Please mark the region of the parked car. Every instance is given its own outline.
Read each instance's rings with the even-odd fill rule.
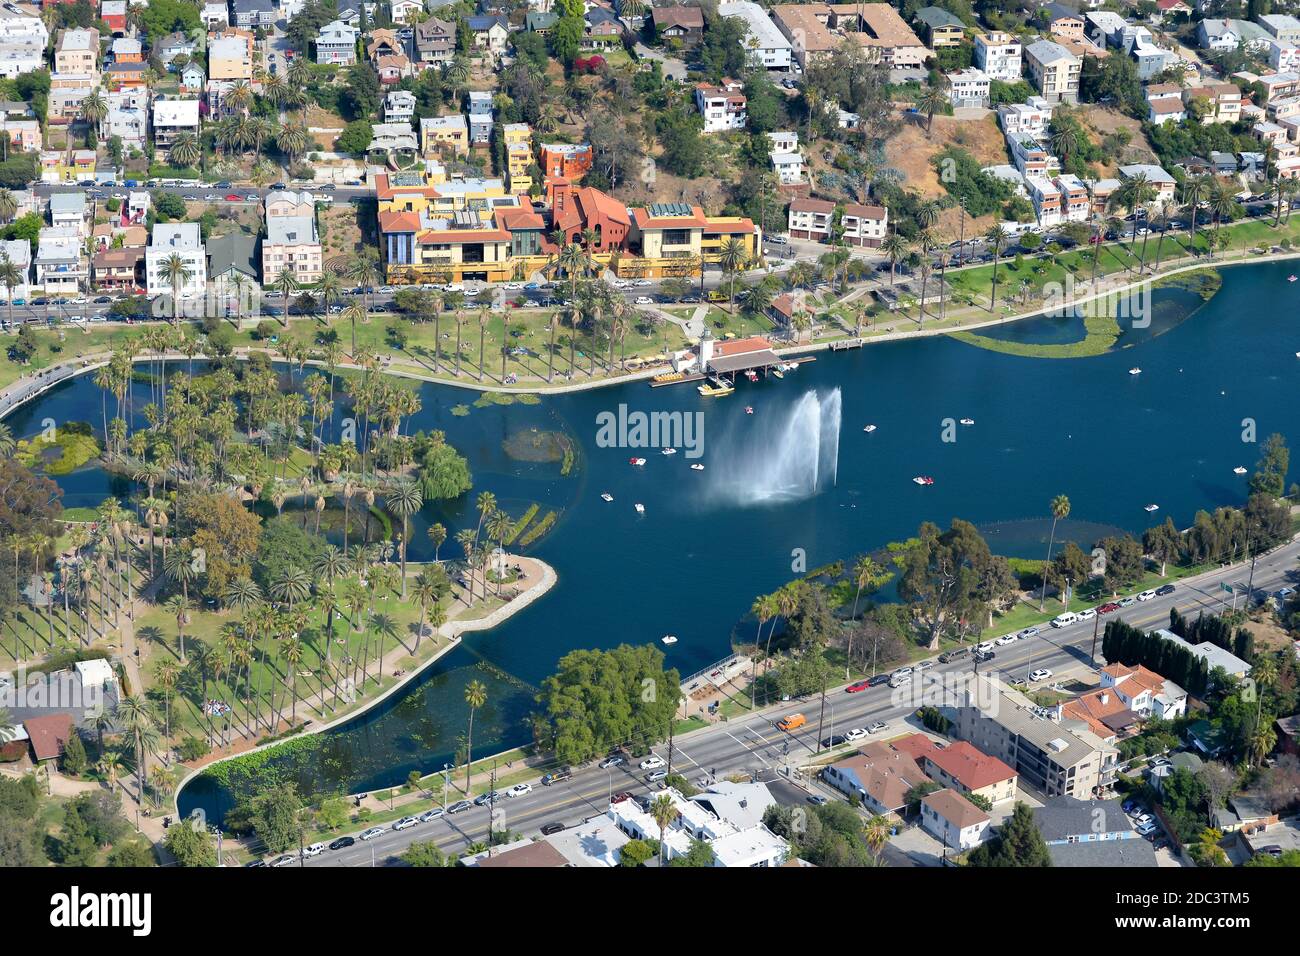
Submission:
[[[612,755],[604,760],[599,764],[600,769],[607,769],[623,765],[626,761],[622,755]]]
[[[368,841],[386,832],[386,828],[381,826],[377,826],[366,829],[359,835],[359,839],[363,841]]]
[[[658,769],[666,765],[664,759],[655,754],[653,754],[639,763],[639,769],[645,771]]]
[[[890,679],[890,675],[886,674],[878,674],[868,679],[867,684],[871,687],[876,687],[888,683]]]
[[[1006,646],[1011,644],[1018,640],[1018,636],[1015,634],[1007,634],[996,639],[994,643],[999,646]]]
[[[401,831],[415,826],[419,822],[417,818],[413,816],[407,816],[398,820],[393,826],[393,831]]]
[[[984,663],[992,660],[996,657],[993,651],[978,651],[975,656],[975,660],[980,663]]]
[[[1136,602],[1135,598],[1131,597],[1125,597],[1118,602],[1120,608],[1125,608],[1132,607]]]
[[[292,865],[297,862],[297,858],[291,855],[286,854],[274,859],[269,865],[272,867],[282,867]]]
[[[846,742],[845,735],[833,734],[824,738],[820,741],[820,745],[825,748],[831,748],[839,746]]]
[[[812,805],[817,806],[825,805],[828,801],[826,797],[819,794],[811,794],[805,798],[807,802]]]
[[[969,655],[970,651],[970,647],[960,647],[949,650],[939,655],[939,662],[945,664]]]
[[[1156,596],[1156,592],[1153,590],[1146,590],[1137,594],[1137,600],[1141,602],[1149,601]]]
[[[1103,615],[1111,613],[1120,609],[1120,604],[1113,602],[1109,602],[1102,605],[1097,609],[1098,615]]]
[[[632,793],[628,791],[622,791],[611,796],[611,804],[615,804],[620,803],[632,798]]]
[[[870,682],[866,680],[862,680],[855,683],[851,684],[846,687],[846,693],[852,694],[861,692],[867,689],[871,686]]]
[[[332,851],[354,846],[356,842],[355,838],[349,836],[345,836],[331,842],[328,848]]]
[[[1040,628],[1030,626],[1018,632],[1017,637],[1021,639],[1027,639],[1036,636],[1040,633]]]
[[[444,816],[444,810],[439,807],[435,807],[421,814],[418,819],[420,823],[427,823]]]
[[[473,805],[470,801],[462,800],[452,804],[448,807],[446,812],[449,814],[456,814],[470,809]]]
[[[1028,678],[1031,682],[1038,682],[1048,680],[1053,676],[1053,672],[1049,669],[1043,668],[1033,670],[1029,673]]]
[[[1174,593],[1177,587],[1173,584],[1165,584],[1155,590],[1155,594],[1159,596],[1165,596]]]
[[[532,786],[526,783],[521,783],[512,787],[506,791],[507,798],[514,798],[522,796],[532,792]]]
[[[1094,608],[1090,608],[1082,610],[1078,614],[1079,620],[1084,621],[1093,619],[1097,617],[1097,610]]]
[[[305,846],[302,851],[302,855],[309,858],[318,856],[326,849],[326,844],[318,842]]]
[[[853,728],[844,735],[845,741],[852,742],[863,739],[868,736],[868,732],[863,728]]]
[[[885,730],[887,725],[884,722],[876,721],[869,724],[866,731],[870,734],[875,734]]]
[[[550,822],[541,827],[540,832],[544,835],[554,835],[566,829],[566,825],[561,822]]]
[[[568,768],[563,768],[552,773],[544,775],[541,782],[545,786],[549,786],[555,783],[571,779],[572,775],[572,771]]]
[[[655,783],[665,779],[668,775],[667,770],[655,770],[645,775],[644,780],[648,783]]]

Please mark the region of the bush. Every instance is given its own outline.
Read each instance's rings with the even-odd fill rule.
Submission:
[[[210,748],[207,742],[201,738],[194,736],[187,736],[175,747],[181,760],[186,762],[200,759],[210,753]]]

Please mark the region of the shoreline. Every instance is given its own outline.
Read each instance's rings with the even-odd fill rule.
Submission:
[[[560,384],[502,385],[442,378],[390,365],[380,369],[381,374],[474,392],[513,395],[535,394],[541,395],[574,393],[644,381],[662,373],[662,368],[631,372],[606,378]],[[1041,308],[948,327],[915,328],[859,337],[845,336],[810,343],[779,346],[772,350],[781,357],[817,352],[864,348],[874,344],[979,330],[1045,316]],[[94,371],[106,363],[109,353],[93,353],[38,370],[32,378],[23,377],[0,390],[0,421],[56,385]],[[1300,250],[1249,257],[1194,262],[1064,301],[1056,308],[1071,309],[1105,297],[1126,295],[1146,284],[1205,269],[1220,269],[1244,265],[1256,265],[1300,259]],[[231,357],[245,360],[253,353],[269,354],[275,362],[286,362],[272,348],[242,347],[235,350]],[[175,361],[188,358],[182,352],[169,352],[162,356],[137,356],[134,362]],[[320,359],[307,359],[303,364],[317,368],[325,367]],[[339,364],[339,369],[361,369],[359,365],[347,361]],[[211,360],[207,355],[196,354],[195,358]],[[15,392],[22,392],[21,397],[13,397]]]
[[[273,748],[292,740],[324,733],[363,716],[388,699],[406,688],[420,675],[453,650],[462,647],[462,634],[494,628],[524,609],[551,590],[558,581],[558,576],[553,567],[540,559],[507,554],[509,560],[534,562],[541,572],[540,580],[505,604],[484,617],[471,620],[452,620],[442,626],[438,631],[449,638],[449,643],[405,674],[386,690],[357,709],[336,717],[317,727],[303,730],[239,752],[214,758],[191,769],[175,787],[172,802],[176,817],[180,818],[179,797],[186,786],[209,769],[222,763]]]

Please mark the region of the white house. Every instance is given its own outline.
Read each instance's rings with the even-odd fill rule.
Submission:
[[[83,238],[79,229],[67,227],[48,227],[40,230],[36,257],[34,261],[35,285],[48,295],[69,295],[77,293],[88,278],[88,264],[83,252]]]
[[[995,31],[988,34],[976,34],[974,49],[975,65],[991,79],[1008,82],[1015,82],[1021,78],[1022,68],[1022,46],[1017,38],[1005,32]]]
[[[1230,652],[1207,641],[1193,646],[1184,639],[1168,629],[1157,629],[1154,633],[1159,637],[1177,644],[1185,648],[1196,657],[1203,659],[1211,670],[1217,667],[1224,669],[1230,676],[1241,678],[1249,675],[1252,669],[1250,665]]]
[[[770,70],[788,70],[792,62],[792,44],[776,26],[762,7],[750,0],[738,0],[738,2],[723,2],[718,5],[718,14],[723,17],[743,20],[747,30],[744,44],[752,64],[762,66]]]
[[[1134,713],[1144,718],[1154,718],[1170,720],[1186,714],[1187,694],[1183,688],[1140,664],[1134,668],[1115,662],[1102,670],[1100,685],[1103,690],[1111,691]]]
[[[999,121],[1006,136],[1028,136],[1036,139],[1041,137],[1047,132],[1052,116],[1052,106],[1042,96],[1031,96],[1022,104],[1003,104],[998,106]]]
[[[149,245],[146,249],[146,287],[149,295],[172,295],[173,287],[168,265],[174,255],[184,264],[184,273],[174,289],[182,299],[202,295],[206,286],[206,254],[198,223],[155,223]]]
[[[781,185],[794,185],[803,182],[804,166],[802,156],[799,152],[779,152],[774,150],[770,154],[770,159],[773,169],[778,181]]]
[[[719,814],[718,805],[698,798],[688,800],[672,787],[660,792],[672,800],[677,816],[662,835],[665,858],[670,861],[687,854],[695,840],[705,842],[713,852],[715,866],[733,868],[782,866],[791,856],[789,843],[766,828],[761,822],[752,823],[747,816],[736,821]],[[659,841],[659,825],[631,798],[609,805],[608,816],[624,834],[634,839]]]
[[[26,301],[30,296],[31,263],[32,259],[30,243],[25,239],[0,241],[0,261],[6,259],[16,267],[21,277],[20,282],[14,285],[11,292],[4,284],[0,282],[0,301],[8,302],[10,293],[15,301]]]
[[[724,79],[720,87],[707,83],[698,83],[695,93],[696,105],[704,120],[703,132],[708,133],[744,129],[747,123],[747,100],[743,92],[743,85],[734,79]]]
[[[403,90],[398,90],[386,94],[384,106],[384,115],[385,123],[411,122],[416,108],[416,99],[413,93]]]
[[[928,794],[921,801],[921,824],[926,831],[943,842],[945,848],[960,852],[977,846],[987,836],[991,821],[990,816],[954,790],[945,788]]]
[[[968,68],[962,70],[946,74],[949,98],[954,108],[965,107],[984,107],[988,104],[990,93],[990,76],[980,69]]]

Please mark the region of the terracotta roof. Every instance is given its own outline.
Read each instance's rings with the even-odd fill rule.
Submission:
[[[65,746],[73,731],[73,716],[69,713],[52,713],[31,718],[23,722],[29,737],[31,748],[37,762],[56,758],[62,755]]]
[[[1140,691],[1134,694],[1134,687],[1140,687],[1157,693],[1163,690],[1166,680],[1162,676],[1140,664],[1135,667],[1131,667],[1118,663],[1107,665],[1103,672],[1114,679],[1115,685],[1123,689],[1126,696],[1135,697]]]
[[[545,223],[542,217],[530,208],[522,207],[502,207],[495,211],[497,226],[512,231],[522,229],[545,229]]]
[[[134,266],[144,257],[145,251],[144,247],[130,247],[132,248],[109,249],[98,252],[93,256],[93,265],[95,269],[108,268],[118,268]]]
[[[798,212],[807,212],[830,213],[834,211],[835,204],[829,201],[806,198],[794,199],[790,204],[791,211]]]
[[[405,212],[387,211],[379,213],[378,218],[381,232],[417,232],[420,228],[420,216],[414,212]]]
[[[942,750],[942,746],[936,743],[922,733],[914,733],[906,737],[891,742],[891,746],[895,749],[910,756],[920,764],[926,756]]]
[[[863,219],[880,220],[885,218],[887,214],[886,210],[883,206],[858,204],[846,204],[843,210],[845,214],[858,217]]]
[[[697,227],[703,229],[709,224],[700,207],[692,206],[692,216],[678,216],[652,217],[645,208],[637,208],[629,211],[640,229],[664,229]]]
[[[1150,111],[1156,114],[1171,114],[1184,112],[1184,107],[1180,99],[1157,99],[1149,103]]]
[[[772,348],[771,342],[763,336],[753,336],[741,339],[718,341],[715,345],[713,352],[715,357],[732,356],[760,350]]]
[[[944,819],[950,822],[960,830],[989,820],[989,815],[958,793],[950,789],[944,789],[932,793],[923,798],[922,803],[928,806]]]
[[[754,223],[749,219],[731,220],[723,221],[707,218],[704,230],[705,234],[728,235],[751,234],[755,232]]]
[[[652,15],[654,23],[659,27],[677,26],[688,29],[697,29],[702,30],[704,25],[702,11],[699,7],[674,5],[653,8]]]
[[[1125,727],[1135,722],[1137,718],[1119,696],[1110,689],[1098,689],[1081,695],[1061,705],[1062,717],[1085,722],[1093,733],[1104,740],[1114,736]]]
[[[554,846],[544,841],[538,841],[518,848],[502,852],[497,855],[484,857],[477,861],[477,866],[494,868],[519,867],[537,868],[542,867],[568,867],[568,861]]]
[[[452,244],[471,242],[488,242],[509,241],[511,237],[509,232],[503,229],[456,229],[427,230],[417,235],[417,242],[423,245]]]
[[[984,753],[966,741],[958,741],[944,749],[934,751],[926,755],[926,759],[970,791],[978,791],[986,787],[1017,777],[1016,771],[999,759]]]
[[[833,767],[851,771],[857,778],[860,787],[879,804],[891,810],[903,808],[907,794],[913,787],[930,779],[910,756],[895,750],[882,741],[863,748],[858,755],[836,762]]]

